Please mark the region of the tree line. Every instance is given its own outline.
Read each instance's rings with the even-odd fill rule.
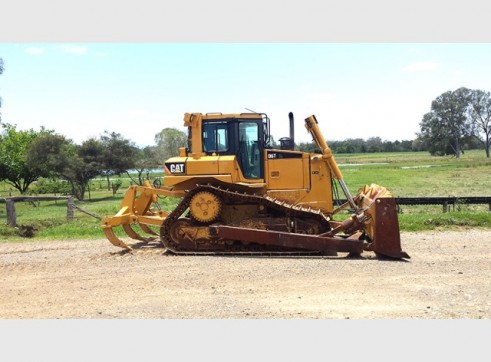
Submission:
[[[174,128],[165,128],[155,135],[155,145],[139,148],[131,140],[124,138],[120,133],[106,131],[97,138],[92,137],[78,145],[66,137],[41,127],[39,131],[31,130],[18,130],[16,125],[4,123],[0,135],[0,181],[4,181],[18,190],[21,194],[25,194],[31,184],[41,178],[46,178],[54,180],[65,180],[70,186],[70,192],[79,200],[83,200],[91,180],[96,177],[105,176],[107,181],[107,188],[115,193],[120,183],[110,183],[110,176],[125,174],[131,177],[129,170],[135,170],[138,179],[133,181],[139,184],[143,184],[145,172],[162,166],[163,160],[177,155],[178,149],[186,144],[187,138],[185,133]]]
[[[334,153],[362,153],[385,152],[399,152],[422,151],[422,149],[418,149],[416,148],[418,144],[411,140],[395,141],[391,141],[383,140],[379,137],[371,137],[366,140],[359,138],[351,138],[341,141],[328,141],[329,146]],[[295,146],[299,150],[305,152],[320,152],[314,142],[302,142]]]
[[[490,158],[491,135],[491,97],[490,92],[477,89],[475,90],[462,87],[454,91],[448,91],[442,94],[432,101],[430,111],[424,115],[419,125],[420,131],[414,140],[393,141],[383,141],[378,137],[374,137],[364,140],[359,138],[328,142],[333,153],[357,153],[427,151],[436,156],[453,155],[458,159],[465,149],[484,149],[487,158]],[[308,152],[319,152],[313,142],[296,144],[298,150]]]
[[[412,140],[393,141],[383,140],[379,137],[372,137],[367,139],[357,138],[351,138],[340,141],[327,141],[332,151],[339,154],[389,152],[409,152],[432,151],[432,142],[427,142],[420,138],[416,138]],[[484,149],[482,142],[475,137],[466,137],[461,140],[462,150]],[[297,150],[305,152],[321,152],[313,141],[311,142],[302,142],[295,145]],[[433,152],[432,155],[437,155],[454,154],[452,153],[442,153]],[[279,146],[274,141],[274,147]]]

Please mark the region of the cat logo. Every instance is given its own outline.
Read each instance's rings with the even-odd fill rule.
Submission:
[[[167,162],[166,167],[171,174],[181,174],[185,173],[185,163],[168,163]]]

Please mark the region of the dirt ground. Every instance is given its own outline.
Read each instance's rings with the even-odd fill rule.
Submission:
[[[337,257],[256,257],[185,256],[163,255],[161,247],[151,243],[129,253],[121,252],[106,240],[44,241],[17,243],[0,243],[0,319],[348,319],[491,319],[491,231],[472,230],[456,232],[402,233],[402,247],[412,258],[408,261],[377,260],[371,252],[365,252],[362,259],[347,259],[343,252]]]

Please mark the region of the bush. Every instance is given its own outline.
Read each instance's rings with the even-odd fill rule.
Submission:
[[[111,184],[113,195],[113,196],[116,195],[117,190],[121,187],[122,183],[122,181],[118,179],[114,181]]]
[[[70,195],[72,191],[71,186],[68,182],[61,180],[50,180],[41,178],[34,183],[30,190],[30,194],[55,194]]]

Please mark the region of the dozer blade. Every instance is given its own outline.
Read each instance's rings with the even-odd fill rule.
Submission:
[[[114,234],[114,232],[112,229],[112,227],[107,227],[103,229],[107,239],[114,245],[130,251],[133,249],[126,244]]]
[[[386,256],[391,258],[400,259],[404,258],[409,259],[410,257],[406,252],[402,251],[401,245],[399,224],[397,214],[397,206],[394,198],[380,197],[375,200],[370,206],[368,211],[371,217],[371,231],[369,233],[373,241],[365,246],[365,250],[374,252],[379,255]]]

